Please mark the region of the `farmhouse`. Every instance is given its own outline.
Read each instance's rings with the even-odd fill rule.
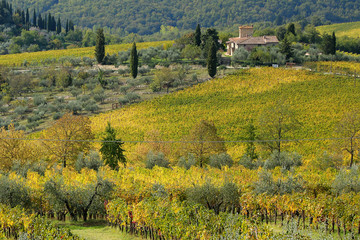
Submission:
[[[230,38],[228,42],[227,43],[227,54],[231,56],[232,56],[236,49],[243,47],[247,50],[250,51],[254,48],[260,46],[273,46],[279,44],[279,41],[276,36],[269,36],[253,37],[253,26],[240,26],[239,29],[239,37],[235,38]]]

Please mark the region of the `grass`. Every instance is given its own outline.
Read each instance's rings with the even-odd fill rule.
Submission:
[[[330,34],[334,31],[337,37],[342,37],[346,36],[356,38],[360,37],[360,22],[348,22],[350,23],[345,23],[326,25],[317,27],[317,29],[321,34],[326,33]]]
[[[87,240],[103,240],[101,239],[108,240],[137,240],[141,239],[141,238],[124,233],[117,229],[111,227],[107,225],[106,221],[102,220],[90,220],[86,222],[80,221],[76,222],[70,221],[60,222],[62,221],[56,221],[57,226],[66,227],[70,229],[72,233],[77,235]]]

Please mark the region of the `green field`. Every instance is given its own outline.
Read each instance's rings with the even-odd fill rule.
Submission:
[[[17,66],[22,65],[25,61],[28,63],[40,63],[46,59],[58,59],[64,57],[87,57],[94,58],[95,47],[88,47],[84,48],[78,48],[58,50],[43,51],[39,52],[13,54],[5,55],[0,55],[0,66]],[[120,51],[126,51],[131,49],[132,44],[117,44],[115,45],[110,45],[106,46],[106,54],[116,54]],[[142,49],[152,47],[162,46],[166,47],[167,46],[172,45],[173,41],[160,41],[158,42],[147,42],[137,43],[137,49]]]
[[[343,37],[347,36],[349,37],[356,38],[360,37],[360,22],[348,22],[350,23],[345,23],[328,25],[320,26],[316,28],[321,34],[326,33],[330,34],[333,32],[335,32],[336,36],[339,37]]]

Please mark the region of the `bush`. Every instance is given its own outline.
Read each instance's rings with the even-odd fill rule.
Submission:
[[[129,101],[128,99],[124,97],[120,97],[118,100],[119,103],[123,105],[127,104]]]
[[[14,111],[17,115],[21,115],[20,116],[24,114],[28,111],[28,107],[26,106],[19,106],[15,108]]]
[[[234,210],[235,208],[240,206],[239,205],[240,191],[236,184],[229,182],[224,183],[222,187],[216,187],[211,183],[208,182],[201,186],[195,186],[186,190],[186,196],[189,201],[193,201],[206,207],[213,210],[217,215],[221,211],[225,211],[230,209]]]
[[[28,188],[26,188],[24,184],[19,180],[14,179],[10,179],[8,176],[2,175],[0,177],[0,203],[5,204],[13,208],[13,207],[20,206],[26,208],[30,207],[31,201]]]
[[[127,93],[125,96],[126,99],[131,103],[135,102],[136,100],[141,99],[140,95],[139,95],[135,93]]]
[[[33,102],[35,106],[40,106],[38,105],[44,104],[44,105],[46,104],[46,100],[44,96],[42,95],[35,95],[33,99]]]
[[[195,166],[197,162],[195,156],[193,154],[189,153],[188,153],[187,157],[184,156],[180,157],[179,161],[178,162],[178,166],[187,169],[187,170],[191,168],[191,166]]]
[[[164,154],[160,152],[158,153],[154,153],[151,151],[147,154],[146,161],[146,168],[151,169],[156,166],[167,168],[171,167],[169,161],[165,158]]]
[[[339,172],[334,181],[332,185],[332,192],[337,195],[340,195],[346,193],[353,192],[357,193],[360,192],[360,170],[358,166],[354,165],[350,170],[343,169]]]
[[[72,112],[72,113],[76,115],[78,112],[82,110],[82,106],[80,102],[78,101],[71,101],[67,104],[66,109],[67,109]]]
[[[266,161],[265,160],[264,167],[266,169],[273,169],[278,166],[282,167],[284,169],[289,170],[293,167],[299,166],[303,165],[301,160],[302,156],[293,151],[293,153],[283,152],[274,151]]]
[[[101,167],[104,165],[98,152],[94,151],[90,151],[90,153],[86,155],[84,153],[80,153],[75,163],[75,169],[79,172],[84,168],[92,169],[96,171],[98,171],[100,167]]]
[[[260,194],[265,193],[269,195],[273,195],[277,194],[281,195],[286,194],[291,194],[294,192],[299,192],[303,191],[303,182],[302,178],[297,176],[297,177],[290,176],[286,179],[279,179],[275,182],[273,178],[271,172],[267,171],[268,170],[264,170],[260,172],[259,173],[259,180],[253,184],[254,186],[254,190],[253,190],[256,194]]]
[[[87,111],[93,113],[99,110],[99,107],[94,100],[89,100],[89,101],[84,103],[83,105],[86,112]]]
[[[233,164],[233,159],[226,153],[221,153],[219,154],[215,154],[210,156],[209,159],[209,165],[212,167],[221,169],[222,167],[226,166],[231,167]]]
[[[263,166],[263,162],[262,162],[258,160],[257,161],[252,159],[246,154],[245,154],[240,158],[239,163],[239,164],[244,166],[245,168],[252,169],[256,169],[260,167],[261,166]]]

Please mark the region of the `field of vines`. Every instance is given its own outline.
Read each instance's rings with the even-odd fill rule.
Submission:
[[[334,73],[335,74],[350,75],[359,74],[360,72],[360,63],[356,62],[334,62],[330,61],[326,62],[322,62],[309,62],[304,65],[308,67],[312,70],[320,72]]]
[[[188,170],[177,167],[170,169],[156,167],[152,169],[138,168],[120,168],[118,172],[105,167],[94,170],[85,168],[78,172],[71,168],[46,170],[43,174],[30,171],[24,176],[12,172],[7,176],[0,176],[2,182],[6,177],[10,188],[8,194],[17,193],[16,187],[21,187],[23,193],[16,201],[28,199],[26,211],[29,217],[20,208],[8,209],[0,204],[0,231],[9,236],[22,232],[34,235],[39,230],[38,221],[44,229],[53,229],[40,218],[35,218],[34,213],[54,217],[71,213],[80,217],[85,206],[91,201],[94,201],[89,210],[89,218],[97,218],[106,219],[110,225],[128,233],[137,235],[149,239],[289,239],[294,232],[280,234],[271,231],[268,224],[283,226],[295,225],[298,230],[306,229],[308,233],[324,227],[322,234],[337,234],[341,236],[360,236],[360,194],[356,192],[359,170],[338,170],[329,168],[325,170],[307,170],[303,166],[287,172],[279,168],[269,171],[261,169],[252,170],[239,166],[221,169],[192,167]],[[94,191],[99,191],[105,183],[112,186],[111,194],[100,194],[93,198]],[[341,184],[345,180],[354,182],[347,188],[341,189]],[[315,238],[298,237],[294,239],[333,239],[319,236]],[[68,237],[60,239],[74,239],[64,230],[61,234]],[[55,195],[50,185],[57,188]],[[51,234],[61,231],[55,228]]]
[[[258,128],[262,112],[266,109],[282,104],[290,106],[295,112],[301,124],[301,128],[296,132],[292,138],[297,139],[314,139],[331,138],[335,136],[334,127],[347,111],[359,109],[360,105],[360,83],[357,78],[354,86],[354,77],[331,75],[326,75],[310,72],[306,70],[295,70],[268,68],[253,68],[219,79],[214,79],[207,82],[179,92],[114,111],[98,115],[92,118],[92,129],[97,134],[103,131],[108,121],[116,128],[123,141],[135,141],[150,140],[149,135],[154,131],[158,132],[158,140],[171,141],[178,141],[188,134],[191,128],[203,119],[213,121],[218,130],[218,134],[226,141],[242,141],[246,136],[246,127],[250,119],[254,121],[255,128]],[[296,151],[309,158],[332,147],[334,142],[326,141],[301,141],[297,144],[288,142],[288,149]],[[235,160],[244,153],[244,144],[238,143],[227,143],[228,152]],[[137,149],[133,144],[127,144],[126,153],[129,158],[135,157]],[[176,152],[179,146],[171,145],[172,153]],[[354,68],[358,68],[358,64],[354,64]]]
[[[320,26],[316,28],[320,33],[326,33],[330,34],[333,32],[335,32],[337,37],[342,37],[346,36],[356,38],[360,37],[360,22],[351,22],[347,23],[344,23],[328,25]]]
[[[0,56],[0,66],[18,66],[24,64],[25,60],[29,64],[36,63],[40,63],[47,59],[59,59],[63,57],[87,57],[94,58],[95,47],[87,47],[83,48],[78,48],[59,50],[54,50],[38,52],[26,53],[13,54],[5,55]],[[106,51],[106,54],[116,54],[120,51],[126,51],[131,49],[132,44],[118,44],[114,45],[108,45],[105,47]],[[147,42],[137,43],[137,48],[140,49],[152,47],[163,46],[167,46],[172,45],[173,41],[162,41],[158,42]]]

